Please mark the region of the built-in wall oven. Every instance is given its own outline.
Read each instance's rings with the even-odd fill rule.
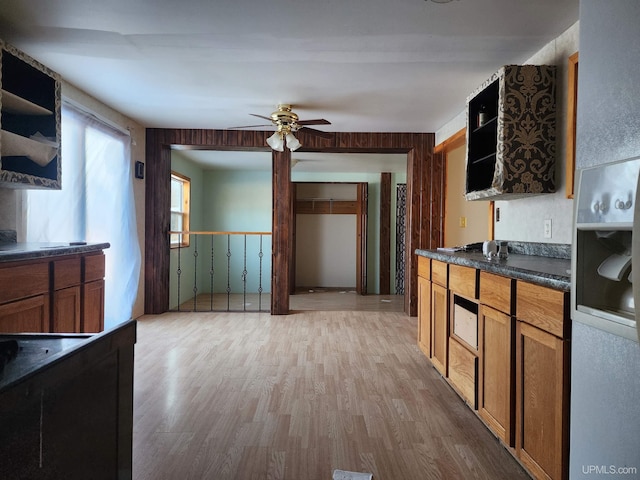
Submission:
[[[640,297],[634,290],[640,290],[640,203],[637,195],[640,166],[640,157],[577,171],[577,200],[574,216],[574,236],[572,248],[572,276],[571,313],[572,319],[629,339],[640,341],[636,318],[635,304]]]

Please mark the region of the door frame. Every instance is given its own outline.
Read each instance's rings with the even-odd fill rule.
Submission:
[[[304,129],[299,132],[303,151],[346,153],[403,153],[407,155],[407,221],[406,276],[404,310],[407,315],[417,316],[417,249],[433,249],[442,245],[444,169],[442,155],[433,155],[435,133],[378,132],[334,132],[330,139],[304,133]],[[169,256],[168,233],[170,226],[169,205],[171,154],[171,147],[217,150],[270,151],[265,142],[272,131],[148,128],[146,132],[145,160],[147,165],[145,179],[145,242],[144,263],[145,314],[159,314],[169,310]],[[271,314],[289,314],[289,275],[291,251],[291,177],[290,151],[280,152],[272,151],[274,212],[273,217]]]
[[[294,294],[297,287],[296,278],[297,245],[296,241],[297,235],[297,215],[299,209],[307,210],[304,205],[298,204],[298,185],[303,184],[334,185],[356,185],[356,199],[344,201],[331,201],[339,210],[334,214],[356,214],[356,294],[367,295],[367,265],[368,223],[368,182],[332,182],[310,181],[294,181],[292,185],[292,238],[293,236],[290,273],[290,293]],[[324,214],[331,214],[333,209],[326,206],[331,202],[326,201],[315,201],[315,213]],[[304,213],[313,213],[309,211]]]

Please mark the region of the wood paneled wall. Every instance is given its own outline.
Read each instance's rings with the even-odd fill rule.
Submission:
[[[303,146],[301,151],[314,151],[360,153],[407,153],[407,188],[405,313],[413,316],[417,315],[417,263],[414,252],[417,248],[432,249],[442,245],[444,168],[442,155],[433,156],[434,133],[357,133],[337,132],[330,140],[305,134],[304,129],[297,133]],[[166,312],[169,307],[169,216],[171,158],[170,151],[172,145],[201,149],[270,151],[265,142],[272,131],[213,130],[197,129],[146,129],[146,156],[145,313],[156,314]],[[290,164],[290,151],[273,152],[273,182],[272,297],[271,314],[286,314],[289,309],[289,270],[292,259],[293,244],[292,227],[292,200]]]
[[[390,294],[390,288],[391,240],[391,198],[392,178],[391,173],[382,171],[380,185],[380,218],[379,241],[379,292],[382,296]]]

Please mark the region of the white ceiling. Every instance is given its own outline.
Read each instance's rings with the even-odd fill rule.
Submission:
[[[64,79],[146,127],[223,129],[263,123],[249,113],[269,115],[279,103],[291,103],[301,119],[325,118],[333,124],[317,128],[327,131],[435,132],[465,109],[466,97],[503,64],[521,63],[576,22],[579,16],[579,0],[454,0],[444,5],[425,0],[198,0],[0,0],[0,36],[61,74]]]

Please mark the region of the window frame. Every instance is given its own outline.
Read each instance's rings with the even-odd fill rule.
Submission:
[[[182,209],[179,211],[173,210],[170,201],[170,218],[175,214],[178,214],[182,216],[182,227],[181,231],[189,231],[190,225],[190,215],[191,179],[188,177],[178,172],[171,170],[171,181],[176,180],[182,183]],[[174,235],[170,235],[170,249],[190,247],[190,236],[187,234],[182,235],[181,241],[174,241]]]

